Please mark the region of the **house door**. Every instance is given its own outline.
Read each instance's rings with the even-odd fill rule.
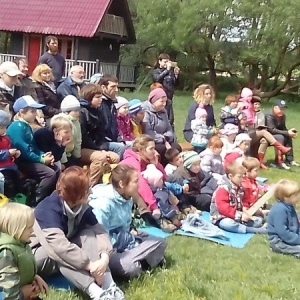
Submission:
[[[41,54],[40,52],[41,48],[41,37],[39,36],[31,36],[30,34],[29,39],[28,58],[29,69],[29,73],[30,75],[36,66],[39,58]]]

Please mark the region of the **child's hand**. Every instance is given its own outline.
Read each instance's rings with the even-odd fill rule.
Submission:
[[[153,218],[157,220],[161,217],[161,213],[160,209],[154,209],[152,213]]]
[[[46,282],[38,275],[36,275],[34,279],[33,285],[35,285],[35,290],[39,292],[37,293],[42,293],[46,295],[48,295],[49,291],[49,288]]]
[[[50,165],[54,163],[54,158],[51,152],[48,152],[44,154],[45,165]]]
[[[183,187],[183,193],[185,193],[185,194],[189,192],[189,185],[188,184],[184,184]]]
[[[171,147],[170,143],[166,141],[165,144],[165,146],[167,150],[171,148]]]
[[[16,150],[15,157],[16,158],[20,157],[21,153],[21,151],[20,150]]]
[[[63,138],[61,144],[63,146],[65,146],[72,141],[72,137],[69,137],[71,138],[64,140]]]
[[[20,289],[23,295],[25,300],[28,300],[36,298],[38,295],[38,294],[35,290],[35,284],[29,284],[22,286]]]
[[[10,155],[11,156],[15,156],[17,151],[19,151],[17,149],[13,148],[8,150]]]
[[[242,214],[241,221],[243,222],[247,222],[252,219],[251,218],[248,214],[247,214],[243,212]]]

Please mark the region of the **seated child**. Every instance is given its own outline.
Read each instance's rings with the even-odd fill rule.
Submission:
[[[108,234],[114,250],[110,257],[109,265],[112,275],[129,278],[139,276],[143,270],[143,262],[147,262],[152,269],[163,261],[166,247],[166,243],[165,239],[152,236],[146,236],[131,228],[133,201],[132,195],[134,190],[138,188],[138,173],[134,168],[125,164],[120,164],[112,170],[110,179],[111,183],[106,185],[100,183],[92,188],[92,193],[89,197],[89,204],[93,209],[93,211],[99,223],[103,225]],[[108,298],[111,299],[120,299],[118,298]]]
[[[37,275],[35,258],[28,243],[32,232],[33,232],[34,218],[33,210],[29,207],[18,203],[8,203],[0,208],[0,272],[1,276],[0,285],[0,297],[2,293],[1,299],[40,299],[38,294],[48,294],[49,289],[48,286],[41,277]]]
[[[41,109],[37,109],[36,113],[36,117],[33,123],[30,123],[30,125],[33,131],[37,131],[35,130],[45,127],[46,125],[44,114],[42,110]]]
[[[214,191],[217,187],[217,181],[208,173],[201,170],[200,162],[200,158],[198,153],[194,151],[183,152],[183,165],[177,168],[175,172],[167,177],[167,182],[176,183],[182,186],[187,183],[188,185],[188,190],[180,195],[177,196],[179,200],[179,208],[181,209],[180,205],[191,205],[202,211],[209,211],[211,202],[211,198]]]
[[[224,160],[224,167],[225,167],[230,163],[234,161],[236,161],[241,164],[243,164],[242,163],[246,156],[246,154],[250,146],[251,139],[249,135],[245,133],[240,133],[242,134],[238,134],[235,139],[235,144],[236,148],[231,152],[226,154]]]
[[[65,167],[69,167],[74,165],[83,166],[80,160],[81,156],[81,152],[82,136],[80,122],[79,120],[80,116],[80,110],[81,108],[80,103],[75,96],[71,95],[67,95],[62,101],[60,106],[62,113],[68,117],[72,124],[72,141],[66,145],[65,153],[63,155],[61,162]]]
[[[300,228],[299,221],[295,207],[298,202],[300,190],[298,183],[289,180],[283,179],[276,184],[276,188],[274,192],[274,197],[278,202],[271,207],[268,217],[268,225],[267,229],[268,233],[268,237],[272,251],[279,253],[288,254],[292,255],[300,259]]]
[[[209,137],[213,134],[213,132],[206,124],[207,113],[205,109],[201,107],[196,108],[195,117],[196,118],[191,121],[191,128],[193,132],[193,136],[190,144],[196,148],[198,153],[202,151],[206,148]]]
[[[142,106],[142,102],[138,99],[134,99],[130,101],[129,102],[129,110],[131,127],[132,133],[134,138],[138,137],[139,135],[143,134],[143,128],[142,123],[144,116],[145,112]]]
[[[183,159],[181,153],[175,148],[171,148],[166,151],[165,156],[169,163],[166,165],[165,170],[167,176],[173,174],[174,171],[179,167],[183,165]]]
[[[242,185],[244,189],[244,196],[242,200],[244,208],[248,209],[255,203],[256,203],[259,198],[260,194],[260,189],[258,184],[256,180],[260,166],[260,164],[259,160],[253,157],[246,157],[243,162],[242,164],[245,168],[246,169],[246,173],[242,181]],[[266,211],[264,211],[260,208],[255,214],[257,216],[265,218],[265,215]]]
[[[6,129],[10,122],[10,117],[7,113],[0,109],[0,171],[4,177],[4,189],[3,193],[9,198],[13,198],[17,193],[21,192],[21,185],[19,176],[18,172],[18,168],[14,161],[21,155],[20,151],[11,147],[11,142],[9,136],[6,135]]]
[[[66,145],[70,143],[72,139],[72,124],[67,115],[63,114],[54,115],[51,119],[50,124],[51,129],[47,127],[39,129],[34,133],[34,138],[37,145],[39,149],[40,149],[44,152],[51,152],[54,157],[54,161],[60,168],[60,161],[65,151]]]
[[[178,216],[179,211],[177,206],[178,200],[169,190],[165,185],[163,179],[163,173],[159,170],[158,170],[154,164],[148,164],[146,170],[142,172],[142,175],[148,183],[156,199],[157,204],[161,211],[163,217],[172,222],[174,226],[174,230],[181,226]]]
[[[125,97],[117,96],[117,100],[118,102],[114,104],[116,109],[117,109],[117,121],[118,125],[119,135],[121,138],[126,144],[126,145],[131,146],[134,139],[133,133],[132,132],[130,122],[130,116],[128,115],[129,107],[128,101]]]
[[[235,95],[228,95],[225,100],[225,107],[222,107],[221,109],[220,116],[221,124],[219,127],[221,130],[227,124],[233,124],[237,126],[239,125],[238,115],[241,108],[242,107],[238,107],[238,97]]]
[[[261,218],[252,217],[253,221],[243,210],[243,204],[242,200],[244,196],[244,191],[241,183],[246,170],[242,165],[236,162],[232,162],[225,167],[225,175],[218,182],[218,186],[213,195],[210,210],[212,223],[224,230],[237,233],[266,233],[266,228],[260,226],[263,224]]]
[[[33,131],[29,124],[35,121],[36,115],[36,109],[44,107],[44,105],[38,103],[30,96],[23,96],[16,100],[13,106],[14,112],[16,113],[15,120],[7,129],[7,134],[10,138],[13,147],[19,149],[21,153],[16,162],[21,172],[32,179],[38,180],[39,184],[36,191],[36,201],[39,202],[47,196],[54,190],[59,170],[56,166],[53,166],[54,162],[54,157],[51,152],[42,152],[37,146],[33,136]]]
[[[235,147],[235,143],[234,143],[236,136],[238,132],[238,126],[229,123],[224,126],[224,127],[221,131],[221,139],[223,143],[221,154],[223,161],[227,153],[232,152]]]
[[[209,139],[208,144],[208,148],[207,148],[202,152],[200,154],[201,163],[200,164],[203,171],[207,172],[213,176],[216,180],[220,179],[224,174],[224,170],[222,160],[222,158],[220,154],[223,146],[223,142],[218,136],[214,136]]]

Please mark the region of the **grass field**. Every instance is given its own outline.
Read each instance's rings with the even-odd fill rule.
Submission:
[[[167,265],[165,269],[157,269],[129,282],[120,284],[128,300],[180,300],[195,300],[206,299],[227,300],[286,299],[300,299],[300,293],[299,276],[297,270],[298,261],[294,258],[272,253],[269,248],[266,236],[254,236],[244,249],[237,249],[226,246],[222,246],[211,242],[193,238],[173,236],[168,238],[167,259]],[[192,101],[190,94],[179,94],[175,96],[174,102],[175,112],[175,124],[178,140],[183,141],[182,130],[189,106]],[[286,171],[275,169],[268,171],[262,171],[260,175],[269,178],[268,184],[283,178],[300,181],[300,168],[293,167],[291,171]],[[288,122],[288,127],[294,127],[300,130],[300,104],[290,103],[287,110]],[[52,290],[48,299],[55,300],[87,299],[80,294],[76,294],[72,292],[64,293]],[[129,99],[138,98],[145,100],[147,96],[146,92],[138,93],[119,93]],[[294,141],[295,160],[300,161],[300,155],[299,150],[300,144],[299,138]],[[224,100],[215,102],[214,109],[217,117]],[[273,149],[269,148],[267,155],[268,160],[272,160],[274,155]],[[265,112],[271,109],[271,105],[263,104]]]

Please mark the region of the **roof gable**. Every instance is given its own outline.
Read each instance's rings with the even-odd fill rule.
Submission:
[[[92,37],[95,33],[112,0],[79,0],[75,1],[59,0],[1,0],[0,17],[0,30],[5,31],[14,31],[30,33],[36,33],[73,36]]]

